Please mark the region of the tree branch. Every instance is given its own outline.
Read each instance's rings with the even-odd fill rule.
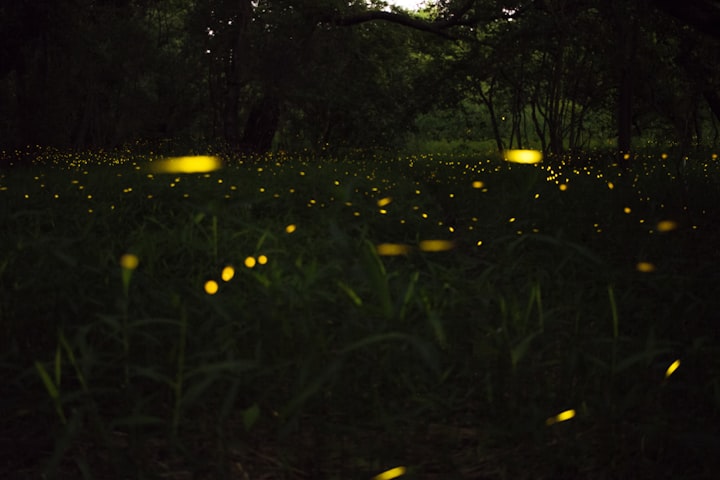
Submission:
[[[660,9],[683,22],[711,36],[720,37],[720,3],[716,0],[686,0],[682,2],[671,0],[654,0],[652,3]]]
[[[467,0],[463,5],[456,10],[450,12],[450,16],[446,19],[429,22],[424,20],[401,13],[373,10],[347,16],[333,17],[326,20],[330,23],[340,26],[350,26],[373,21],[385,21],[397,24],[418,30],[435,34],[450,39],[455,40],[459,38],[447,31],[450,27],[461,26],[475,25],[478,21],[464,18],[465,14],[474,6],[476,0]]]

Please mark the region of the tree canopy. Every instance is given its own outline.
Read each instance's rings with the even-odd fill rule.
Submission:
[[[629,153],[633,141],[671,141],[684,151],[695,145],[718,145],[720,112],[720,1],[692,0],[683,3],[661,0],[583,1],[549,0],[436,0],[420,12],[407,12],[377,0],[62,0],[52,1],[20,0],[0,6],[0,119],[1,149],[47,144],[65,148],[114,147],[139,141],[166,141],[220,143],[234,151],[262,153],[275,149],[331,154],[358,149],[402,149],[410,139],[460,141],[497,148],[532,147],[554,154],[612,144],[622,153]]]

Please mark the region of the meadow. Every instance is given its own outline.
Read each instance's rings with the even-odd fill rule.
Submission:
[[[0,378],[0,478],[97,479],[603,479],[714,478],[719,470],[720,432],[720,162],[713,153],[699,154],[682,165],[659,153],[640,156],[623,168],[599,154],[529,165],[509,163],[492,156],[422,155],[399,158],[316,159],[274,154],[261,159],[229,158],[221,169],[204,173],[162,173],[145,155],[52,153],[39,164],[0,171]]]

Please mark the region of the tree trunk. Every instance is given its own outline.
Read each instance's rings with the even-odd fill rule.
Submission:
[[[634,86],[634,66],[637,50],[637,39],[639,27],[637,14],[629,23],[621,22],[620,49],[620,76],[618,88],[617,109],[617,120],[618,152],[621,163],[628,161],[632,146],[632,121]]]
[[[718,92],[711,90],[707,90],[702,93],[716,119],[720,121],[720,95]]]
[[[277,98],[267,95],[252,106],[245,125],[243,136],[240,142],[241,151],[254,154],[264,154],[271,150],[273,140],[279,124],[280,108],[280,104]]]
[[[248,48],[246,40],[247,27],[253,12],[252,0],[238,0],[237,20],[235,24],[236,28],[228,53],[229,57],[226,69],[226,78],[224,100],[222,115],[223,121],[223,134],[225,140],[231,148],[236,149],[240,144],[239,129],[239,111],[240,95],[243,84],[242,79],[243,66],[246,62],[243,54]]]

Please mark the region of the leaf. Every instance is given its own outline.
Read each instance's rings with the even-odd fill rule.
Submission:
[[[511,349],[511,362],[514,369],[525,355],[533,339],[538,336],[540,332],[536,332],[527,336],[523,339]]]
[[[243,423],[246,431],[250,431],[259,418],[260,414],[260,409],[256,403],[246,409],[242,413]]]
[[[373,289],[379,301],[383,315],[387,318],[391,318],[394,315],[387,273],[374,245],[369,241],[365,239],[362,257],[364,267],[370,281],[370,285]]]
[[[362,306],[362,300],[352,288],[348,285],[341,281],[338,281],[337,284],[350,298],[354,304],[358,307]]]

